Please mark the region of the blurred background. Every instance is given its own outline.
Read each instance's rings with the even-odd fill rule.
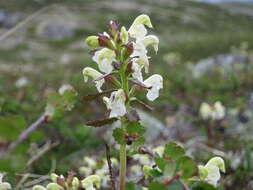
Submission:
[[[81,71],[86,66],[94,66],[88,49],[83,42],[86,37],[106,30],[106,25],[111,19],[122,25],[129,27],[135,17],[142,13],[148,14],[155,28],[151,32],[159,37],[160,41],[158,54],[151,54],[150,72],[162,74],[164,78],[164,87],[159,98],[154,102],[147,102],[145,94],[141,95],[143,100],[155,108],[153,113],[139,107],[140,115],[147,128],[147,144],[152,146],[163,144],[170,140],[175,140],[182,143],[197,162],[204,163],[213,155],[223,156],[226,161],[227,171],[222,178],[221,189],[253,189],[253,137],[253,23],[253,1],[249,0],[233,1],[223,0],[155,0],[104,0],[0,0],[0,150],[17,139],[21,132],[38,119],[45,109],[49,94],[57,91],[64,84],[70,84],[77,90],[79,101],[71,111],[65,112],[48,123],[44,123],[6,157],[0,159],[0,171],[7,171],[13,181],[21,174],[27,172],[42,175],[47,174],[51,171],[64,172],[75,170],[82,165],[82,158],[86,155],[105,155],[103,139],[111,143],[107,132],[110,126],[99,129],[95,129],[85,126],[86,122],[100,118],[104,118],[106,109],[101,100],[88,102],[83,100],[83,96],[97,92],[93,85],[84,83]],[[211,105],[219,100],[225,108],[225,116],[219,119],[205,120],[199,113],[201,103],[206,102]],[[37,154],[41,154],[37,159],[30,161]],[[207,128],[212,130],[212,135],[208,134]]]

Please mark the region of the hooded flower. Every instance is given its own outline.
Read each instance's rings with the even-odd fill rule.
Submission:
[[[159,97],[159,90],[163,88],[163,79],[161,75],[155,74],[151,76],[143,82],[147,87],[149,87],[151,88],[146,90],[148,90],[148,92],[146,96],[149,99],[147,100],[153,101],[157,98]]]
[[[87,67],[83,69],[83,71],[84,81],[87,82],[89,77],[93,78],[91,79],[96,79],[102,76],[102,74],[94,69],[89,67]],[[106,81],[103,79],[99,79],[101,80],[95,81],[96,87],[99,92],[102,92],[101,88],[103,84]]]
[[[210,184],[216,187],[218,182],[220,178],[221,177],[220,172],[221,171],[225,173],[225,167],[224,160],[220,157],[215,157],[211,159],[210,159],[206,165],[205,166],[201,166],[200,164],[199,168],[198,166],[199,170],[200,179],[205,181]]]
[[[98,64],[98,67],[100,71],[105,73],[108,74],[112,72],[113,68],[112,63],[115,59],[116,56],[114,51],[107,48],[104,48],[100,50],[95,52],[95,54],[92,59]]]
[[[204,120],[208,119],[210,116],[211,111],[212,113],[212,109],[210,105],[204,102],[203,102],[200,107],[200,111],[199,112],[201,116]]]
[[[215,102],[214,107],[213,105],[214,111],[212,115],[213,119],[219,120],[224,118],[225,116],[225,107],[220,103],[222,102],[217,101],[219,102]]]
[[[157,36],[153,35],[149,35],[145,37],[141,40],[141,42],[145,47],[152,46],[157,54],[158,48],[159,40]]]
[[[149,17],[148,15],[143,14],[139,16],[134,20],[134,21],[132,25],[130,27],[128,31],[130,35],[130,37],[138,39],[140,39],[144,38],[145,35],[146,37],[147,31],[145,27],[146,26],[150,28],[152,28],[153,27]]]
[[[110,98],[104,97],[103,100],[107,107],[111,112],[109,117],[111,118],[115,117],[119,117],[125,115],[126,111],[126,110],[125,104],[126,98],[124,91],[121,89],[118,90],[113,92],[112,91]]]
[[[82,186],[87,190],[95,190],[95,189],[94,185],[95,186],[99,188],[101,183],[101,178],[97,175],[92,175],[85,178],[85,179],[81,181]]]

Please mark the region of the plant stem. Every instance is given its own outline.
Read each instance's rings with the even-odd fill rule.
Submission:
[[[125,190],[126,169],[126,144],[121,144],[120,147],[120,190]]]

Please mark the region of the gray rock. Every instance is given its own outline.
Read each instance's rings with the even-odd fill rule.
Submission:
[[[249,58],[238,54],[221,54],[223,55],[219,55],[202,60],[201,60],[195,65],[192,68],[193,77],[198,78],[206,74],[207,73],[212,72],[218,69],[219,70],[225,73],[234,72],[236,72],[246,68],[249,61]]]
[[[38,35],[44,38],[52,40],[61,40],[66,38],[70,38],[74,36],[77,28],[77,26],[76,22],[70,19],[66,19],[57,17],[55,17],[50,18],[44,18],[47,20],[44,20],[38,25],[37,30],[37,35]]]
[[[4,10],[0,10],[0,27],[9,28],[13,27],[14,26],[22,19],[22,15],[19,13],[11,13]]]
[[[65,26],[66,25],[56,24],[50,24],[45,27],[43,32],[42,35],[47,38],[55,40],[61,40],[61,39],[73,37],[75,33],[73,29]]]

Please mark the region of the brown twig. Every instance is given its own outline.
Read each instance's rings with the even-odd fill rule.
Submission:
[[[182,175],[182,173],[180,172],[176,174],[176,175],[169,179],[165,179],[164,181],[164,185],[167,186],[173,182],[179,179]]]
[[[190,190],[190,188],[186,185],[188,184],[185,184],[183,180],[179,179],[178,181],[181,183],[184,189],[185,190]]]
[[[11,143],[6,149],[1,151],[0,154],[0,159],[4,157],[10,152],[13,150],[20,144],[25,140],[26,140],[31,133],[39,128],[42,123],[46,122],[46,120],[47,116],[43,113],[40,117],[25,130],[22,132],[16,141]]]
[[[47,143],[39,150],[37,154],[30,159],[27,164],[28,167],[32,165],[34,162],[40,158],[46,153],[53,148],[59,144],[59,143],[58,141],[53,143],[52,143],[48,141],[49,142],[45,142]]]
[[[0,37],[0,41],[4,40],[5,39],[14,33],[20,28],[22,27],[33,19],[41,14],[45,11],[55,6],[55,4],[52,5],[44,7],[41,9],[32,14],[19,23],[15,26],[2,35]]]
[[[115,181],[115,179],[113,173],[112,165],[110,157],[111,157],[110,154],[110,148],[107,143],[105,143],[106,151],[107,162],[109,170],[110,177],[111,187],[112,190],[116,190]]]

